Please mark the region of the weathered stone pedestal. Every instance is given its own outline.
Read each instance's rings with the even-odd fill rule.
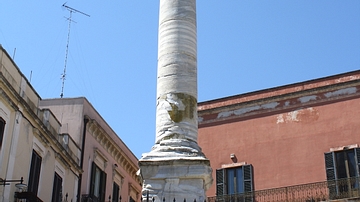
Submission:
[[[163,139],[153,146],[152,151],[143,155],[139,162],[140,169],[139,174],[143,182],[142,197],[144,202],[148,200],[152,202],[153,198],[156,202],[172,202],[176,201],[181,202],[185,200],[189,202],[194,202],[195,199],[198,202],[202,202],[206,200],[206,190],[212,185],[212,171],[209,160],[205,157],[197,143],[184,137],[180,139],[178,135],[175,134],[176,138]]]
[[[205,190],[210,186],[212,181],[211,177],[211,168],[208,160],[167,160],[165,161],[141,161],[140,164],[144,184],[142,192],[143,192],[143,201],[146,201],[146,197],[149,196],[149,202],[154,198],[156,202],[160,201],[173,202],[175,200],[179,202],[187,201],[192,202],[195,200],[203,202],[206,198]]]

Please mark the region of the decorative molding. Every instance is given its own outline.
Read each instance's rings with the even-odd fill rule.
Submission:
[[[40,97],[25,78],[17,67],[15,63],[13,63],[14,67],[10,65],[6,67],[0,64],[0,96],[6,105],[12,107],[16,113],[22,117],[22,121],[27,122],[32,128],[32,134],[29,146],[39,153],[43,157],[47,158],[50,147],[55,153],[55,158],[59,158],[66,166],[64,167],[71,167],[73,172],[77,174],[83,172],[78,164],[66,151],[57,138],[58,133],[52,133],[53,131],[49,130],[44,123],[41,116],[42,115],[41,111],[38,107]],[[21,77],[21,81],[15,80],[12,76]],[[12,70],[15,68],[18,72],[10,72],[7,70]],[[15,121],[21,117],[16,117]],[[29,92],[28,96],[25,92]],[[7,51],[1,50],[5,53]]]
[[[247,163],[245,162],[241,162],[237,163],[227,164],[223,164],[222,163],[221,168],[230,168],[242,166],[247,165]]]
[[[330,148],[330,150],[331,152],[336,151],[340,151],[350,149],[357,148],[360,146],[357,144],[353,144],[351,145],[343,146],[332,148]]]
[[[6,118],[7,121],[10,117],[10,113],[11,113],[9,108],[4,105],[4,103],[0,103],[0,117]]]
[[[65,178],[65,170],[63,166],[56,160],[55,163],[55,172],[57,172],[60,177],[61,175],[61,177],[63,180],[64,182]]]
[[[318,87],[308,89],[291,93],[271,96],[264,98],[234,103],[224,106],[215,107],[198,111],[199,115],[198,119],[199,123],[199,128],[223,123],[247,118],[260,116],[272,113],[278,113],[281,111],[288,111],[301,108],[308,106],[320,105],[326,103],[330,103],[340,101],[346,99],[360,98],[360,79],[340,83]],[[199,108],[206,108],[206,102]]]
[[[39,137],[41,141],[45,146],[45,147],[49,147],[50,145],[50,143],[42,133],[37,128],[33,127],[34,140],[36,137]]]
[[[94,157],[93,161],[104,171],[107,166],[107,162],[109,161],[106,156],[106,155],[101,152],[96,146],[94,149]]]
[[[35,150],[38,154],[39,155],[43,158],[45,156],[45,152],[46,150],[44,145],[42,144],[41,143],[35,136],[33,139],[33,150]]]
[[[136,188],[132,183],[128,183],[128,196],[130,196],[136,201],[138,201],[140,190],[136,189]]]
[[[113,181],[119,185],[120,187],[121,189],[124,181],[124,177],[116,167],[114,167],[113,170]]]
[[[53,147],[51,147],[55,154],[55,159],[59,159],[61,163],[62,162],[64,165],[65,167],[66,165],[66,168],[70,169],[71,167],[71,166],[62,155],[63,154],[61,154],[57,152],[56,151]]]
[[[0,89],[0,93],[2,98],[6,100],[9,105],[16,111],[20,109],[19,108],[6,93],[3,89]]]
[[[106,150],[108,154],[110,154],[115,161],[116,161],[117,165],[123,168],[134,180],[140,184],[141,184],[141,182],[136,174],[136,173],[138,169],[137,165],[132,162],[124,153],[124,152],[114,141],[106,132],[97,122],[96,120],[92,119],[89,118],[90,121],[87,125],[87,130],[95,139],[102,147],[102,148]],[[101,155],[105,157],[104,153]]]

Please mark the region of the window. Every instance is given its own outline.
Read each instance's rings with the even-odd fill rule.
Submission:
[[[230,195],[239,194],[243,194],[247,192],[252,192],[253,190],[253,170],[252,165],[246,165],[242,166],[229,168],[219,169],[216,170],[216,195],[219,196]]]
[[[114,182],[113,185],[113,191],[112,198],[112,202],[119,202],[119,197],[120,197],[119,193],[120,189],[119,185]]]
[[[326,168],[327,180],[335,180],[344,178],[359,177],[360,175],[359,171],[360,167],[360,148],[353,148],[355,149],[350,149],[338,151],[333,152],[325,153],[325,160]]]
[[[30,169],[29,178],[28,183],[29,181],[28,190],[28,191],[33,193],[36,195],[37,195],[39,182],[41,165],[42,158],[33,150],[32,154],[31,165]]]
[[[55,171],[54,178],[53,187],[52,198],[52,202],[61,202],[62,200],[62,179]]]
[[[341,194],[347,193],[351,194],[351,190],[358,189],[359,187],[359,182],[358,182],[360,175],[360,148],[355,148],[349,149],[344,150],[325,153],[325,158],[326,174],[328,182],[329,189],[331,197],[337,197]]]
[[[98,201],[102,202],[105,201],[106,180],[106,173],[103,171],[93,162],[92,165],[91,182],[90,193],[91,197]]]
[[[6,124],[5,120],[0,117],[0,148],[1,150],[4,133],[5,125],[5,122]]]

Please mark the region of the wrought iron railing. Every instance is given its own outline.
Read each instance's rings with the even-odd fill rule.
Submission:
[[[270,189],[256,191],[243,194],[238,194],[208,197],[208,202],[275,202],[313,202],[334,200],[338,199],[359,198],[360,200],[360,191],[359,184],[360,180],[359,176],[354,178],[349,178],[337,180],[320,182],[298,185],[293,186]]]
[[[81,202],[100,202],[100,200],[96,197],[92,195],[88,194],[83,194],[81,197]]]
[[[44,201],[39,198],[38,197],[38,196],[31,192],[27,192],[28,191],[24,192],[15,192],[15,197],[14,195],[15,201],[21,201],[26,200],[28,202],[42,202]]]

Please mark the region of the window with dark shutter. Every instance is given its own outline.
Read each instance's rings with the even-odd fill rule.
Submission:
[[[352,189],[359,187],[359,183],[357,178],[360,176],[360,148],[355,148],[351,149],[347,149],[338,151],[330,152],[324,154],[325,160],[326,175],[328,183],[327,183],[329,190],[330,199],[334,199],[340,196],[344,196],[350,193],[350,195],[346,197],[352,197],[351,192],[352,194]]]
[[[2,147],[2,145],[4,134],[5,125],[6,123],[4,119],[3,120],[1,116],[0,119],[0,151]]]
[[[113,185],[113,191],[112,198],[112,202],[119,202],[119,200],[120,194],[119,196],[120,189],[119,185],[114,182]]]
[[[90,189],[90,196],[94,196],[95,182],[95,175],[96,169],[96,165],[93,161],[91,169]]]
[[[91,175],[90,190],[90,196],[95,199],[99,201],[105,201],[106,182],[106,173],[103,171],[93,162],[92,165]]]
[[[41,164],[42,158],[33,150],[31,163],[29,175],[29,181],[28,179],[29,184],[28,187],[28,191],[33,193],[37,196],[39,183]]]
[[[55,171],[54,178],[53,187],[52,198],[52,202],[62,202],[62,179]]]
[[[253,172],[252,165],[244,165],[243,167],[244,187],[244,192],[252,192],[253,190],[253,181],[252,179],[253,175],[252,170]]]
[[[334,159],[334,152],[327,152],[329,153],[325,153],[325,160],[326,172],[327,180],[335,180],[336,178],[335,166]]]
[[[333,180],[337,180],[346,178],[359,177],[360,175],[360,169],[359,171],[360,165],[360,148],[356,148],[352,149],[348,149],[339,151],[332,152],[329,152],[324,154],[325,158],[326,176],[328,181]]]
[[[101,189],[100,194],[101,200],[99,201],[105,201],[106,183],[106,176],[107,176],[105,172],[101,171],[100,184],[100,189]]]
[[[216,195],[224,195],[224,173],[225,169],[217,169],[216,172]]]
[[[253,169],[252,165],[243,165],[245,166],[234,167],[221,169],[217,169],[216,172],[216,195],[218,196],[242,194],[246,193],[251,192],[254,190],[253,185]]]
[[[355,148],[355,151],[356,159],[358,175],[356,176],[360,177],[360,148]]]

